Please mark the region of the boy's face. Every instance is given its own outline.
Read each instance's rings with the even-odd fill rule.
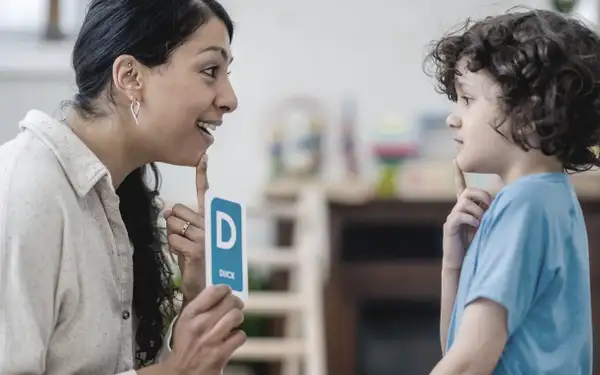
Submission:
[[[503,120],[502,102],[500,98],[501,90],[499,86],[486,71],[481,70],[475,73],[469,71],[466,67],[467,61],[463,59],[458,63],[458,70],[461,74],[456,76],[456,88],[458,100],[447,120],[448,126],[455,131],[454,139],[457,149],[456,159],[459,166],[464,172],[473,173],[492,173],[501,174],[508,165],[516,146],[510,142],[496,131],[493,127]],[[505,130],[510,126],[507,119],[498,130],[507,135],[510,133]]]

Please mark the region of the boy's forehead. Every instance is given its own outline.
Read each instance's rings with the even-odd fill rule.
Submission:
[[[467,89],[480,91],[485,88],[489,89],[490,87],[497,86],[496,83],[488,72],[484,70],[480,70],[476,72],[471,72],[467,67],[469,62],[465,57],[457,63],[457,73],[455,77],[455,84],[458,89]]]
[[[468,69],[468,62],[470,61],[463,57],[457,64],[456,67],[455,84],[457,88],[463,89],[467,87],[472,85],[476,74],[472,72]]]
[[[455,85],[457,89],[464,90],[473,89],[477,84],[481,80],[477,78],[478,74],[469,71],[465,71],[457,70],[457,73],[455,77]]]
[[[472,60],[466,57],[462,57],[457,63],[456,66],[456,70],[462,74],[469,72],[468,68],[468,64]]]

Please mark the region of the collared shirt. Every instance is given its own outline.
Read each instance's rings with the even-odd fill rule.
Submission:
[[[0,375],[31,374],[61,375],[76,374],[110,374],[135,375],[134,365],[135,341],[132,306],[133,288],[133,249],[119,211],[119,200],[107,169],[87,146],[67,126],[45,114],[34,109],[20,123],[21,132],[15,139],[0,146]],[[169,354],[168,346],[163,346],[162,356]]]

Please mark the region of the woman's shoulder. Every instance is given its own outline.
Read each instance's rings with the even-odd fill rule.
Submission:
[[[15,254],[14,258],[22,263],[17,267],[21,271],[46,269],[41,277],[42,279],[50,273],[53,278],[59,267],[58,265],[62,256],[64,226],[68,216],[63,203],[67,194],[73,194],[66,177],[50,146],[43,139],[24,128],[14,139],[0,145],[0,253]],[[0,268],[7,265],[0,261]]]
[[[52,198],[71,191],[68,180],[55,155],[46,143],[28,131],[22,131],[13,139],[0,146],[0,205],[7,207],[17,208],[27,205],[43,202],[47,205]]]

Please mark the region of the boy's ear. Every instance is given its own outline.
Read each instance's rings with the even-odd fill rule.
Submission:
[[[536,131],[536,126],[534,122],[532,122],[526,126],[522,129],[524,133],[526,136],[534,134]]]
[[[530,124],[524,126],[519,124],[516,130],[516,136],[517,140],[525,142],[531,144],[532,141],[535,144],[539,143],[536,136],[536,128],[535,123],[531,122]]]
[[[532,122],[524,126],[518,130],[519,135],[527,137],[536,133],[536,126],[534,122]],[[530,104],[533,110],[534,107],[541,105],[542,101],[540,97],[537,95],[533,95],[530,99]]]

